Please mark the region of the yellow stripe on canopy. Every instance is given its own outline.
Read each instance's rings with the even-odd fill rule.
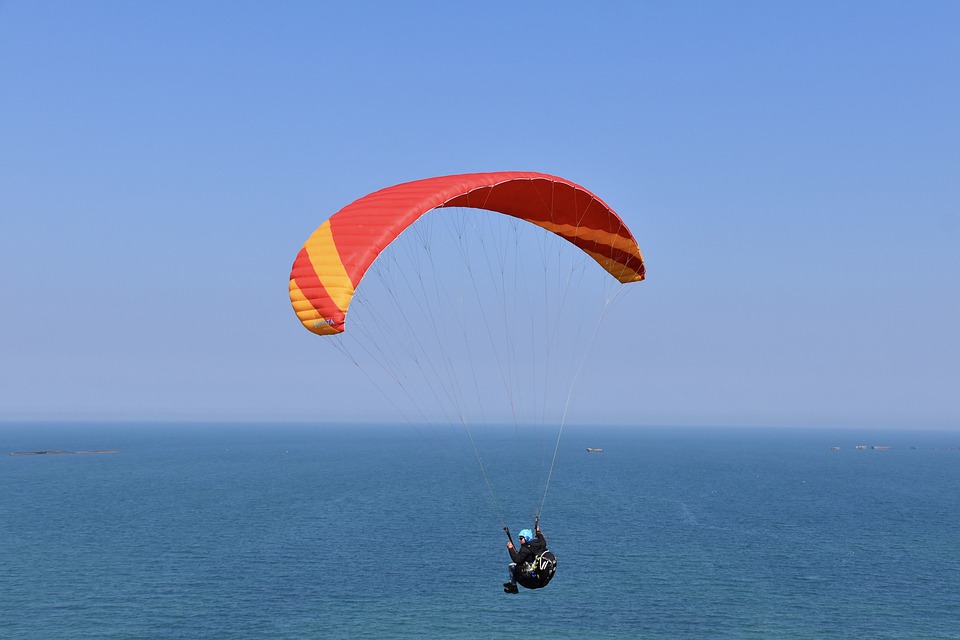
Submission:
[[[343,264],[336,246],[331,229],[330,221],[328,219],[313,233],[304,245],[305,249],[316,274],[330,298],[341,312],[346,312],[354,292],[354,286]]]

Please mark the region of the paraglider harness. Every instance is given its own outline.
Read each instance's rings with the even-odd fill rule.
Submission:
[[[535,556],[532,560],[517,566],[514,572],[515,582],[528,589],[536,589],[544,587],[548,584],[554,575],[557,565],[557,560],[554,554],[548,549],[544,549]],[[504,530],[512,545],[512,537],[508,528],[504,526]],[[535,518],[535,531],[537,530],[539,518]]]

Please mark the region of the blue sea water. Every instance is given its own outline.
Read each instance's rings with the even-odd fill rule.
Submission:
[[[507,560],[501,524],[474,458],[406,426],[0,424],[0,451],[117,448],[115,455],[0,456],[0,638],[507,638],[960,638],[960,432],[569,427],[564,433],[541,524],[560,565],[548,588],[511,595],[501,592]],[[516,492],[512,472],[523,466],[524,436],[509,429],[492,429],[482,459],[490,479],[511,478],[493,493],[512,531],[531,526],[529,504],[541,501]],[[854,450],[856,444],[891,446],[891,450]],[[584,447],[603,447],[603,454],[587,454]]]

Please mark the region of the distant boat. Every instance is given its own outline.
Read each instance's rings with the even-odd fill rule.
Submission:
[[[587,453],[603,453],[605,449],[599,448],[586,448]]]

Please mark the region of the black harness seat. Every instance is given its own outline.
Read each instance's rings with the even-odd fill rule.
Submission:
[[[516,582],[527,589],[537,589],[545,587],[550,581],[554,575],[557,565],[557,560],[553,553],[549,550],[545,550],[536,555],[533,560],[517,567],[515,571]]]

